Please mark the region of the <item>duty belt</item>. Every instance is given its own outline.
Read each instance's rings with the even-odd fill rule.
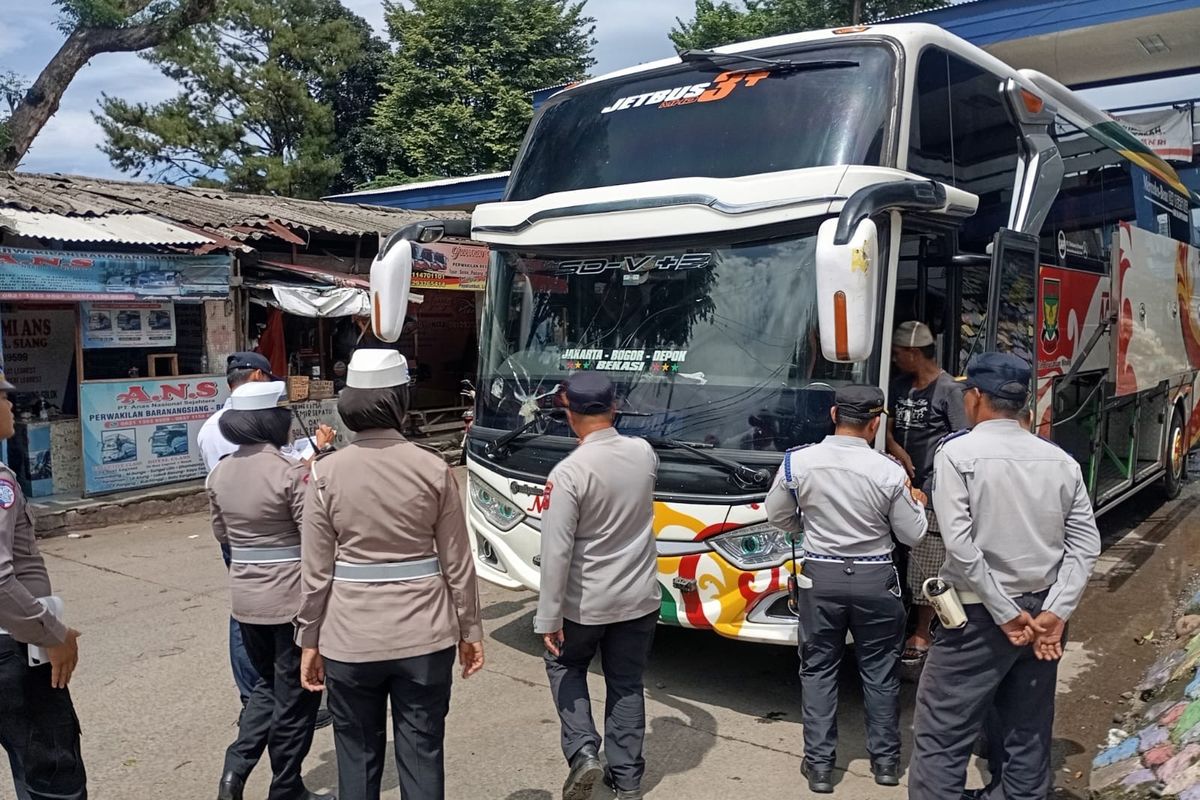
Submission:
[[[805,552],[802,557],[802,560],[807,560],[830,563],[850,563],[861,564],[892,563],[892,558],[891,554],[871,556],[847,557],[839,557],[813,553],[809,552]]]
[[[232,564],[275,564],[297,562],[301,561],[301,548],[299,544],[292,546],[266,547],[230,547],[230,560]]]
[[[333,577],[335,581],[370,583],[381,583],[409,581],[441,574],[440,562],[437,555],[425,558],[398,562],[357,563],[335,561]]]

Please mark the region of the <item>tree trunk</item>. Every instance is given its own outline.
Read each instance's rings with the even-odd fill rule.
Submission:
[[[856,26],[862,24],[863,8],[863,0],[854,0],[853,7],[851,24]]]
[[[217,0],[184,0],[180,8],[169,17],[142,25],[126,28],[79,28],[74,30],[39,75],[32,86],[14,110],[7,124],[11,141],[0,155],[0,170],[15,170],[36,137],[47,122],[59,108],[62,97],[74,77],[94,55],[112,52],[135,52],[162,44],[185,28],[202,21],[214,12]]]

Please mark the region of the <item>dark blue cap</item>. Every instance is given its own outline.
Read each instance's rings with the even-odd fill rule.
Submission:
[[[885,412],[885,400],[883,391],[879,387],[870,385],[850,384],[838,388],[835,393],[835,400],[839,420],[866,422]]]
[[[1005,400],[1023,402],[1028,398],[1031,376],[1031,368],[1028,362],[1012,353],[1002,352],[985,352],[973,358],[967,366],[965,386],[969,388],[978,388],[982,393]]]
[[[227,373],[242,369],[256,369],[261,371],[272,380],[279,381],[284,379],[273,375],[270,361],[262,353],[252,352],[238,352],[229,356],[227,360]]]
[[[590,415],[605,413],[613,407],[615,396],[615,387],[609,378],[602,373],[589,371],[576,373],[568,378],[564,385],[565,394],[568,408],[575,413]]]

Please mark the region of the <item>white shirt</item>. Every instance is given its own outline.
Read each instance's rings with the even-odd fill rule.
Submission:
[[[239,446],[231,442],[221,433],[218,423],[221,416],[229,409],[231,400],[227,399],[222,408],[218,410],[203,423],[197,434],[197,443],[208,472],[212,471],[223,457],[237,451]],[[292,444],[281,448],[280,452],[291,459],[300,461],[310,457],[314,449],[312,442],[306,437],[297,440]]]

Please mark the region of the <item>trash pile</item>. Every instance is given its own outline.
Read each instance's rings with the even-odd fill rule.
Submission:
[[[1200,591],[1189,600],[1182,617],[1176,621],[1177,646],[1163,654],[1147,671],[1134,693],[1142,707],[1129,717],[1136,722],[1128,730],[1116,729],[1110,731],[1108,743],[1093,760],[1089,786],[1095,798],[1179,798],[1183,800],[1200,800]]]

